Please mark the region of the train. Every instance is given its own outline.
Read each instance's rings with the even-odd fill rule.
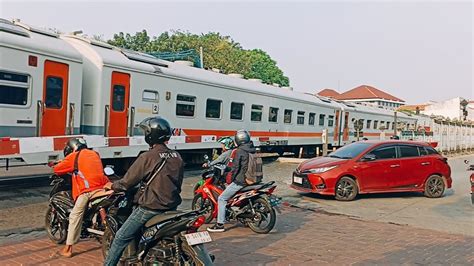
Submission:
[[[313,152],[325,142],[331,147],[339,147],[363,137],[375,139],[392,136],[400,125],[408,128],[418,126],[421,118],[399,112],[396,116],[393,110],[371,106],[342,102],[312,94],[295,91],[291,88],[264,84],[258,80],[248,80],[237,74],[224,74],[216,71],[194,67],[184,62],[165,61],[144,53],[122,49],[77,33],[59,34],[29,25],[17,20],[0,19],[0,159],[15,159],[26,164],[43,164],[61,158],[65,141],[73,136],[81,136],[106,160],[118,162],[125,168],[142,152],[148,149],[141,132],[135,125],[148,116],[162,116],[169,120],[173,128],[173,135],[168,143],[170,147],[181,151],[188,160],[197,160],[202,154],[219,147],[216,141],[219,137],[233,135],[236,130],[245,129],[250,131],[253,141],[262,151],[282,153],[302,148]],[[355,129],[357,123],[361,123],[361,128]]]

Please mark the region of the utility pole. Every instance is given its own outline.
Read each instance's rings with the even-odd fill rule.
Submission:
[[[394,130],[394,136],[398,135],[397,134],[398,121],[397,116],[397,111],[394,111],[394,128],[393,126]]]
[[[201,45],[200,50],[200,68],[203,68],[204,65],[203,60],[203,48]]]

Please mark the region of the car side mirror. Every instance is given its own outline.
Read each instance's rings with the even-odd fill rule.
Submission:
[[[368,154],[364,155],[361,159],[361,161],[373,161],[377,159],[375,155],[371,154]]]
[[[114,170],[110,167],[105,167],[104,170],[105,175],[110,176],[114,175],[115,174]]]

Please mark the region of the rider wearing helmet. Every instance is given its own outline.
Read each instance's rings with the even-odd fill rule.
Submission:
[[[249,153],[255,153],[256,151],[251,140],[251,137],[248,131],[244,130],[240,130],[236,132],[234,139],[237,146],[238,146],[235,153],[234,158],[232,158],[232,182],[222,193],[218,198],[218,213],[217,222],[214,226],[207,228],[208,231],[213,232],[221,232],[225,231],[224,225],[225,219],[225,214],[227,201],[231,198],[241,189],[246,185],[245,177],[245,173],[247,172],[249,160]]]
[[[232,152],[232,151],[235,147],[235,145],[234,140],[230,137],[223,137],[216,140],[221,144],[222,152],[220,156],[219,154],[219,157],[208,164],[206,163],[203,164],[203,167],[209,167],[215,165],[219,163],[225,164],[227,165],[230,160]]]
[[[145,119],[138,126],[144,130],[145,140],[150,145],[150,150],[141,154],[129,169],[123,178],[113,183],[109,183],[103,188],[112,189],[117,192],[126,191],[140,183],[147,184],[142,186],[135,196],[134,202],[138,205],[117,232],[111,245],[106,259],[103,265],[117,265],[123,251],[134,236],[146,222],[155,216],[167,211],[174,210],[180,205],[182,200],[180,196],[181,188],[183,180],[184,165],[180,155],[176,151],[169,149],[166,145],[172,134],[170,125],[167,120],[158,116]]]
[[[94,151],[88,149],[86,141],[82,138],[71,138],[67,143],[63,151],[65,158],[53,168],[55,174],[62,175],[72,173],[72,195],[75,202],[74,207],[71,212],[69,218],[68,234],[65,247],[58,254],[67,257],[72,257],[72,247],[79,239],[83,216],[84,213],[87,209],[88,203],[91,197],[96,193],[101,190],[104,185],[109,182],[108,178],[104,175],[102,162],[98,154]]]

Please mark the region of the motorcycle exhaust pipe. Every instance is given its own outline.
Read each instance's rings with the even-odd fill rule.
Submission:
[[[102,236],[104,235],[104,232],[102,231],[90,228],[87,228],[86,230],[91,233]]]

